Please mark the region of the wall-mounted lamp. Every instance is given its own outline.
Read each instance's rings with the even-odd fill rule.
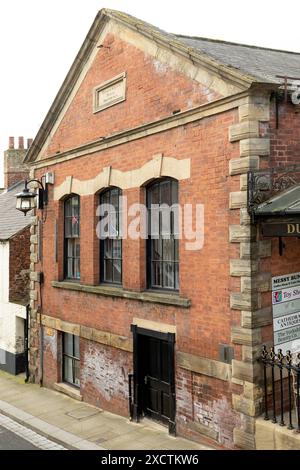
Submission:
[[[54,184],[54,179],[53,174],[47,173],[44,177],[44,183],[36,179],[29,180],[25,180],[25,186],[22,192],[16,195],[16,209],[22,211],[26,217],[27,212],[28,212],[35,208],[42,209],[48,204],[48,184]],[[35,182],[39,184],[38,192],[33,192],[28,189],[28,183]],[[37,202],[37,196],[38,198],[38,205]]]

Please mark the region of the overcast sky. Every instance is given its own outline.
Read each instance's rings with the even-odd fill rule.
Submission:
[[[0,53],[1,75],[0,100],[0,156],[7,146],[9,136],[34,137],[58,90],[99,9],[106,7],[124,11],[170,32],[196,36],[208,37],[300,52],[299,28],[300,8],[300,0],[289,0],[286,4],[275,0],[253,0],[249,3],[238,0],[149,0],[8,0],[0,2]],[[2,181],[2,170],[0,165],[0,188]]]

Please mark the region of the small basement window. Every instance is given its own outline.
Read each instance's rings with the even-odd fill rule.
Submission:
[[[79,341],[79,337],[68,333],[63,333],[63,381],[80,388],[80,358]]]

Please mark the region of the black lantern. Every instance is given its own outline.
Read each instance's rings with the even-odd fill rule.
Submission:
[[[17,194],[16,197],[17,201],[16,202],[16,209],[22,211],[26,217],[27,212],[37,207],[40,209],[43,209],[45,204],[47,204],[47,183],[44,188],[44,186],[42,182],[38,180],[31,180],[29,181],[25,180],[25,186],[22,192]],[[29,191],[28,184],[32,182],[37,182],[41,187],[39,188],[37,193]],[[38,196],[38,205],[36,199]]]

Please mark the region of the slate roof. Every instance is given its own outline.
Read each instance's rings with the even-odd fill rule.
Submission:
[[[300,215],[300,185],[292,187],[285,191],[271,198],[267,201],[261,204],[255,208],[255,216],[285,216]]]
[[[0,194],[0,240],[4,241],[8,240],[25,228],[30,225],[31,221],[31,217],[28,215],[25,217],[23,213],[15,209],[16,203],[16,194],[22,191],[24,187],[24,182],[20,182],[12,186],[5,192]]]
[[[223,64],[234,68],[245,74],[256,78],[259,82],[282,83],[282,79],[278,78],[278,75],[300,78],[300,53],[270,49],[266,48],[228,42],[204,38],[195,38],[177,35],[176,38],[190,47],[210,56]]]
[[[169,43],[171,47],[182,46],[211,58],[223,65],[233,69],[258,81],[264,83],[274,83],[281,84],[283,80],[277,77],[279,75],[300,78],[300,53],[273,49],[230,42],[221,40],[199,37],[180,35],[169,33],[150,24],[125,13],[118,11],[105,9],[104,11],[110,16],[128,23],[136,27],[142,33],[149,33],[155,38],[160,38]]]

